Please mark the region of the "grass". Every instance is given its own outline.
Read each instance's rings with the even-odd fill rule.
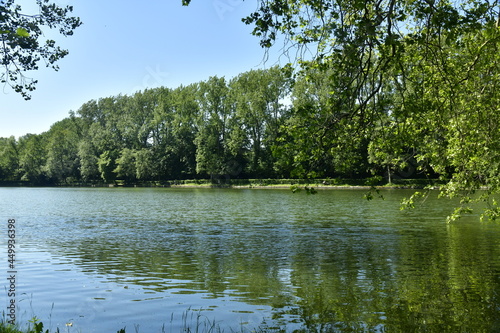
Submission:
[[[48,329],[44,331],[44,324],[41,322],[35,317],[33,319],[29,320],[28,328],[23,330],[19,328],[19,324],[13,325],[4,321],[4,320],[0,321],[0,333],[49,333]],[[60,333],[59,328],[53,333]]]
[[[49,331],[49,329],[44,330],[43,323],[39,322],[25,329],[20,329],[18,325],[13,326],[4,322],[0,322],[0,333],[62,333],[58,327],[55,331]],[[191,333],[221,333],[226,331],[219,326],[216,322],[206,319],[206,321],[197,322],[194,327],[182,327],[178,332]],[[276,328],[265,328],[260,327],[250,330],[245,330],[242,326],[239,331],[235,331],[231,330],[230,332],[235,333],[241,332],[242,333],[250,332],[255,333],[281,333],[286,331],[284,329]],[[115,333],[127,333],[125,327]],[[165,326],[162,327],[162,332],[172,332],[165,330]],[[136,326],[135,333],[140,332]]]
[[[435,185],[437,180],[427,179],[393,179],[392,183],[388,183],[383,177],[376,177],[357,179],[331,178],[321,179],[240,179],[226,178],[222,177],[221,179],[209,180],[179,180],[169,182],[167,186],[180,187],[222,187],[245,188],[287,188],[312,187],[320,189],[352,188],[362,188],[375,186],[380,187],[387,187],[422,188],[429,185]]]
[[[245,328],[243,324],[240,324],[239,330],[230,329],[229,331],[225,330],[217,323],[215,319],[211,320],[207,317],[201,314],[201,310],[195,310],[189,309],[182,314],[182,325],[179,329],[179,332],[188,333],[221,333],[225,332],[236,333],[283,333],[287,331],[283,328],[269,327],[265,324],[256,328]],[[51,330],[44,328],[44,324],[36,317],[34,317],[28,321],[26,329],[20,329],[21,325],[19,323],[15,325],[7,323],[5,319],[0,319],[0,333],[65,333],[66,330],[69,333],[72,325],[70,324],[66,324],[67,327],[61,331],[60,328],[51,331]],[[161,333],[171,332],[175,332],[173,329],[167,330],[165,323],[161,328]],[[126,327],[117,330],[116,333],[126,333]],[[139,327],[135,326],[133,332],[139,333]],[[172,315],[171,322],[173,321],[173,313]],[[86,332],[78,331],[80,333],[84,333]],[[114,331],[107,333],[115,333]]]

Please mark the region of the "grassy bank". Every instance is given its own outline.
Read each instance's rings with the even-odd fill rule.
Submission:
[[[220,177],[222,178],[210,179],[174,180],[166,182],[156,182],[154,181],[127,183],[123,181],[117,181],[113,184],[107,184],[107,186],[126,186],[149,187],[191,187],[208,188],[215,187],[238,188],[297,188],[312,187],[320,189],[353,188],[360,188],[376,186],[379,187],[389,187],[422,188],[429,185],[435,185],[437,180],[425,179],[397,179],[389,183],[384,179],[379,177],[360,179],[329,178],[323,179],[235,179]]]
[[[73,187],[151,187],[206,188],[270,188],[295,189],[307,187],[309,188],[324,189],[361,188],[368,188],[373,186],[391,188],[421,188],[438,185],[437,180],[431,179],[393,179],[390,184],[383,177],[377,177],[361,179],[330,178],[322,179],[239,179],[227,177],[218,177],[211,179],[194,179],[180,180],[158,181],[139,181],[129,182],[122,180],[117,180],[112,183],[107,183],[100,181],[93,181],[87,182],[75,181],[56,183],[35,184],[28,182],[0,182],[0,186],[9,187],[27,187],[40,186]]]

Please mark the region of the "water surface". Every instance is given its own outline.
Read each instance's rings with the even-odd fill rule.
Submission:
[[[115,332],[124,326],[130,332],[180,331],[187,326],[215,324],[227,331],[263,327],[280,327],[287,330],[357,332],[407,331],[452,332],[492,332],[500,330],[500,225],[492,223],[480,223],[475,215],[447,225],[444,218],[451,212],[451,203],[431,197],[416,211],[399,211],[399,201],[408,191],[384,191],[385,200],[364,201],[362,191],[330,190],[311,196],[286,190],[224,189],[78,188],[0,188],[0,212],[5,225],[8,218],[16,218],[21,247],[18,251],[18,318],[26,320],[35,315],[52,328],[75,332]],[[5,259],[6,237],[1,237],[0,252]]]

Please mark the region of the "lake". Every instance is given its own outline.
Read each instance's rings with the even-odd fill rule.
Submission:
[[[0,248],[2,277],[7,277],[7,219],[16,218],[16,263],[17,319],[26,322],[36,315],[51,331],[59,327],[62,332],[114,332],[125,327],[128,332],[180,332],[185,329],[208,331],[213,325],[225,331],[247,331],[260,328],[280,328],[287,331],[324,332],[388,332],[415,331],[438,332],[500,332],[500,225],[496,223],[481,223],[475,214],[451,224],[444,222],[454,203],[437,199],[434,193],[415,211],[399,211],[399,201],[412,192],[404,190],[384,190],[385,199],[363,200],[364,190],[324,190],[315,195],[274,189],[76,188],[0,188],[0,216],[3,222]],[[2,296],[3,312],[7,305],[7,297]]]

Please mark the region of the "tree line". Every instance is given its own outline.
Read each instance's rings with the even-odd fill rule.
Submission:
[[[251,70],[229,80],[222,77],[211,77],[205,81],[173,89],[164,87],[143,90],[132,95],[121,95],[88,101],[66,118],[52,125],[51,129],[41,134],[28,134],[17,139],[13,137],[0,139],[0,181],[25,181],[37,184],[66,183],[78,181],[111,183],[117,180],[128,182],[201,178],[220,179],[238,178],[363,177],[386,170],[379,165],[370,162],[369,146],[374,144],[369,140],[353,141],[349,150],[325,150],[322,160],[305,161],[303,156],[324,148],[314,142],[325,133],[310,133],[310,137],[294,136],[293,129],[305,126],[313,130],[314,122],[303,118],[304,108],[315,108],[318,117],[328,88],[320,82],[312,83],[304,77],[294,77],[291,68],[273,67],[269,69]],[[316,117],[312,112],[309,117]]]

